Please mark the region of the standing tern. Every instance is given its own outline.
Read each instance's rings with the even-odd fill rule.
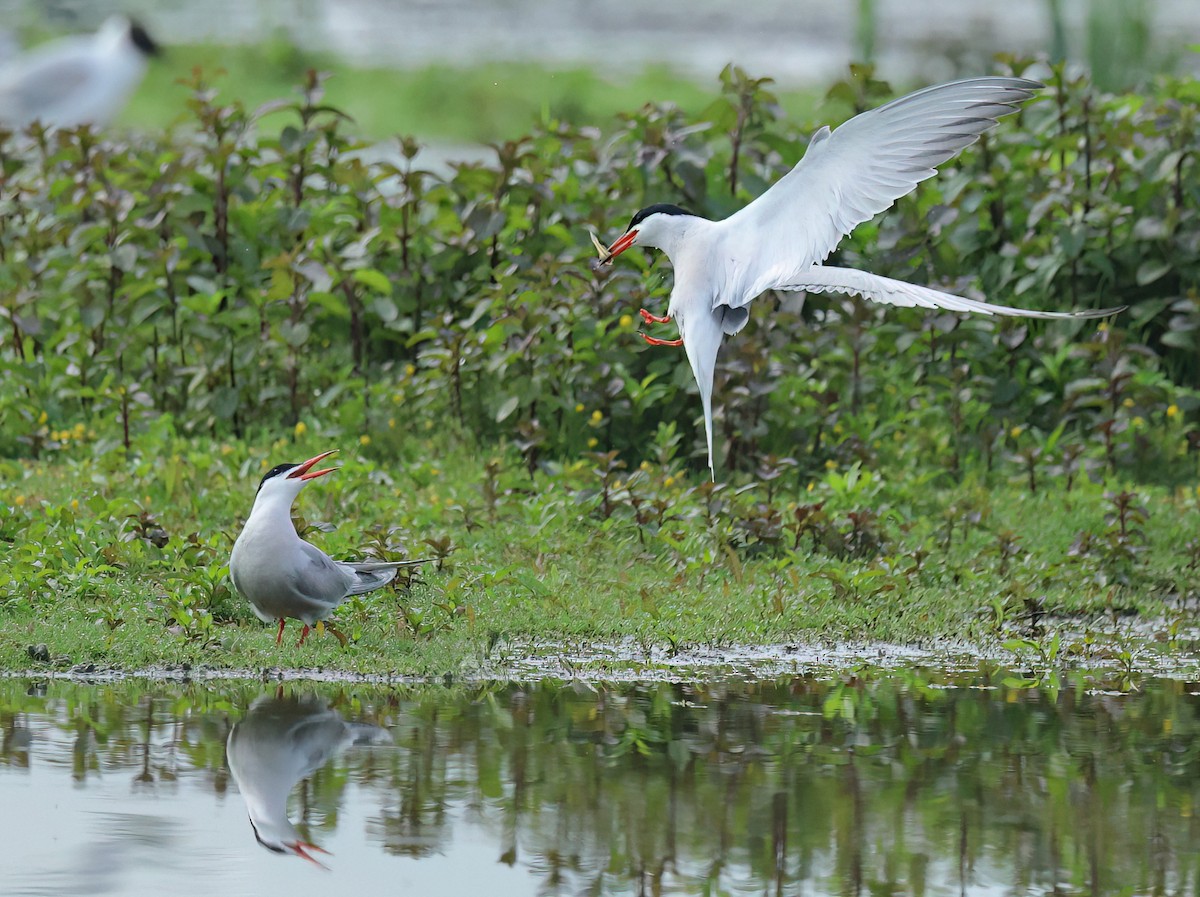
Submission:
[[[674,267],[674,283],[665,317],[639,311],[645,323],[677,321],[679,339],[664,340],[641,334],[650,345],[684,346],[702,399],[710,473],[714,478],[711,396],[716,358],[724,336],[738,333],[749,320],[749,302],[767,290],[849,293],[880,303],[1035,318],[1093,318],[1116,314],[1124,308],[1067,312],[1048,312],[988,304],[858,270],[820,265],[845,235],[936,174],[936,166],[951,158],[1044,85],[1030,80],[986,76],[923,89],[857,116],[831,131],[827,125],[815,133],[803,158],[765,193],[726,219],[714,222],[670,204],[654,204],[638,211],[623,234],[607,249],[592,235],[599,254],[597,269],[634,245],[661,249]]]
[[[0,62],[0,124],[10,128],[22,128],[35,121],[54,127],[72,127],[84,124],[103,126],[120,112],[146,73],[148,57],[159,54],[160,49],[141,24],[122,16],[114,16],[105,21],[95,34],[61,38]]]
[[[316,694],[285,698],[282,692],[275,696],[264,695],[255,700],[244,717],[231,729],[227,742],[227,758],[230,770],[245,803],[256,840],[266,848],[276,853],[299,856],[319,866],[324,865],[311,854],[328,852],[302,838],[287,816],[287,798],[296,783],[309,776],[339,751],[357,745],[393,743],[387,730],[372,724],[349,722]]]
[[[400,569],[425,563],[427,559],[392,562],[373,561],[355,562],[336,561],[299,537],[291,520],[291,506],[307,482],[337,470],[333,467],[313,470],[316,465],[337,450],[325,452],[298,464],[281,464],[268,471],[261,480],[251,513],[234,545],[229,564],[231,578],[237,591],[250,602],[257,617],[267,623],[278,621],[276,644],[280,644],[287,617],[299,619],[304,625],[298,645],[302,645],[312,626],[325,619],[350,596],[366,593],[387,585]],[[345,638],[330,627],[341,641]]]

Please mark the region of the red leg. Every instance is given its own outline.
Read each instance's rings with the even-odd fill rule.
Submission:
[[[306,638],[310,631],[309,625],[305,624],[303,627],[300,639],[297,645],[298,647],[303,645]]]
[[[276,644],[277,646],[281,644],[281,641],[284,630],[285,624],[285,618],[279,618],[279,624],[277,633]]]
[[[639,330],[638,333],[649,345],[656,346],[681,346],[683,342],[682,338],[671,340],[664,340],[650,336]]]
[[[643,308],[644,309],[640,309],[640,313],[645,323],[666,323],[670,322],[671,318],[669,314],[665,316],[657,316],[652,314]]]

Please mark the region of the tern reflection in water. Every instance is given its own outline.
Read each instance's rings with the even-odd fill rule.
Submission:
[[[287,799],[295,784],[310,775],[341,750],[356,745],[393,743],[387,730],[371,724],[348,722],[323,699],[315,695],[284,697],[281,690],[277,696],[265,695],[254,701],[243,719],[234,726],[228,737],[227,758],[233,777],[246,804],[251,824],[258,842],[273,852],[300,856],[318,865],[323,865],[311,854],[328,852],[302,838],[287,816]]]

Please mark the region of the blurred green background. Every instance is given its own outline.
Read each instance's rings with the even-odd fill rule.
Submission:
[[[850,62],[874,63],[877,74],[899,88],[989,71],[996,52],[1043,55],[1050,61],[1066,59],[1088,70],[1101,90],[1129,89],[1160,73],[1200,69],[1200,57],[1187,48],[1200,40],[1200,4],[1192,0],[1023,0],[1002,4],[973,0],[948,5],[908,0],[862,0],[833,4],[810,0],[761,0],[752,4],[728,4],[713,0],[664,0],[650,8],[545,0],[461,0],[434,5],[378,0],[307,0],[116,2],[109,0],[0,0],[8,54],[56,35],[91,30],[113,12],[137,15],[170,52],[156,63],[121,121],[130,127],[155,129],[179,120],[187,91],[176,81],[203,67],[227,100],[238,98],[250,108],[290,93],[310,66],[329,72],[328,100],[353,116],[359,134],[376,140],[399,132],[448,146],[515,138],[546,118],[599,126],[648,102],[672,102],[694,115],[708,104],[717,74],[728,62],[775,81],[780,104],[789,117],[805,118],[817,107],[823,87],[842,76]]]

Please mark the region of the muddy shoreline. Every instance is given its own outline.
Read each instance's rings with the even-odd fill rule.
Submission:
[[[1127,681],[1138,678],[1200,679],[1200,652],[1193,648],[1164,653],[1142,646],[1129,653],[1086,656],[1066,652],[1052,659],[1031,657],[1027,652],[994,645],[985,647],[951,639],[919,645],[878,643],[743,645],[692,645],[674,650],[659,646],[645,648],[631,641],[618,644],[534,644],[504,646],[494,657],[473,667],[431,676],[397,672],[368,672],[322,667],[227,667],[210,664],[171,664],[130,669],[86,663],[57,668],[50,664],[0,671],[1,679],[37,679],[101,684],[129,680],[173,682],[233,681],[467,685],[490,682],[561,680],[588,683],[685,682],[717,678],[747,681],[799,676],[822,678],[860,675],[882,676],[908,670],[920,670],[960,680],[1000,680],[1010,674],[1042,680],[1050,673],[1080,673],[1103,681],[1115,676]]]

